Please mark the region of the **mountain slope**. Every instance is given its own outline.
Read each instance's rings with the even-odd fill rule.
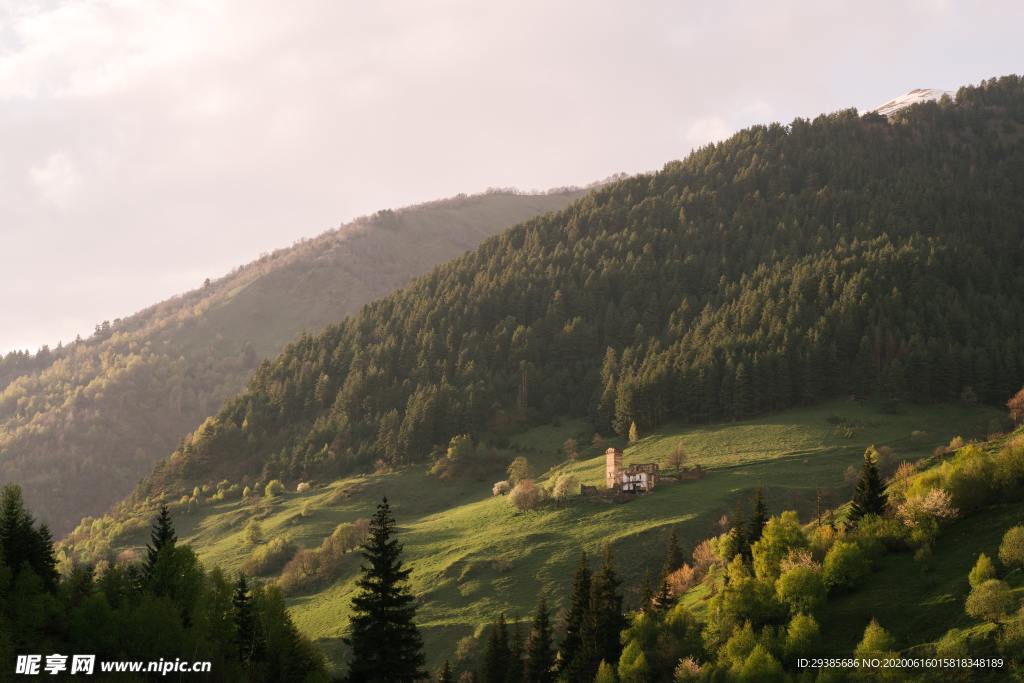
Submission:
[[[35,355],[11,354],[0,360],[0,481],[21,483],[30,506],[60,534],[70,529],[82,516],[100,513],[122,497],[197,424],[240,388],[260,360],[275,353],[303,330],[316,330],[341,319],[434,266],[474,247],[483,239],[528,218],[563,207],[583,192],[567,190],[538,195],[496,192],[435,202],[396,211],[384,211],[266,256],[196,290],[164,302],[125,319],[100,325],[90,339]]]
[[[726,142],[703,149],[651,176],[639,176],[603,187],[564,210],[518,226],[315,337],[304,337],[258,369],[246,389],[191,435],[135,493],[134,502],[190,493],[196,485],[329,478],[379,464],[394,466],[427,458],[457,433],[498,434],[546,415],[585,416],[600,432],[625,434],[634,422],[642,431],[672,418],[694,422],[731,419],[843,395],[927,402],[956,399],[1000,403],[1024,381],[1024,305],[1024,248],[1020,218],[1024,213],[1024,85],[1015,75],[959,91],[956,102],[921,103],[890,118],[851,111],[742,131]]]
[[[872,111],[878,114],[888,116],[896,112],[919,103],[940,100],[943,96],[953,97],[954,93],[947,91],[935,89],[922,89],[918,88],[910,91],[879,106]]]

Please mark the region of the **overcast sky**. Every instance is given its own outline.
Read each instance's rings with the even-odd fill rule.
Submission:
[[[107,1],[0,0],[0,352],[89,335],[96,322],[126,315],[272,250],[369,212],[496,186],[535,188],[587,183],[615,173],[651,170],[744,126],[854,106],[864,110],[915,87],[949,88],[1024,69],[1024,2],[679,2],[422,2]]]

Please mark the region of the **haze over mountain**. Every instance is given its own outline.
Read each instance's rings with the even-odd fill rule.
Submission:
[[[82,516],[99,514],[128,493],[142,476],[208,415],[239,390],[256,365],[303,331],[314,332],[341,319],[442,262],[475,247],[483,239],[534,216],[563,207],[583,192],[566,188],[544,194],[521,194],[505,191],[448,199],[394,211],[383,211],[266,256],[204,286],[118,321],[101,323],[89,339],[36,354],[11,353],[0,359],[0,482],[19,482],[31,507],[59,534],[68,531]]]

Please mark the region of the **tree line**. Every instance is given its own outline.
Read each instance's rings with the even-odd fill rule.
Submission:
[[[841,395],[873,400],[1003,402],[1024,380],[1024,308],[1017,293],[1024,290],[1024,252],[1018,221],[1024,207],[1024,155],[1016,141],[1024,124],[1024,84],[1015,75],[961,90],[957,100],[916,106],[891,119],[846,111],[785,125],[754,126],[650,175],[632,177],[597,189],[567,209],[522,224],[316,336],[304,336],[258,369],[245,390],[191,434],[136,492],[136,501],[197,482],[245,476],[297,480],[368,468],[378,461],[395,466],[440,455],[453,434],[494,434],[513,425],[567,415],[588,417],[602,433],[649,429],[668,419],[696,422],[739,418]]]

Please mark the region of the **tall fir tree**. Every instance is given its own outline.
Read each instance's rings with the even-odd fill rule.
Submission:
[[[421,680],[427,678],[421,636],[414,622],[416,609],[415,599],[406,585],[411,571],[403,567],[401,557],[402,547],[395,537],[395,523],[388,501],[384,497],[370,523],[369,536],[363,547],[364,563],[357,583],[358,593],[352,600],[351,632],[347,640],[351,648],[348,680],[370,683]]]
[[[763,487],[758,487],[755,492],[755,496],[749,530],[749,542],[751,545],[760,539],[765,525],[768,519],[768,513],[764,498]]]
[[[582,672],[586,668],[585,657],[580,656],[581,652],[584,623],[587,616],[590,598],[592,574],[589,568],[586,552],[582,552],[573,578],[570,604],[565,616],[564,635],[559,652],[559,670],[570,682],[581,680]]]
[[[848,519],[853,524],[868,514],[880,515],[884,513],[887,503],[887,495],[877,466],[878,456],[877,449],[872,445],[865,451],[860,478],[855,488]]]
[[[243,664],[247,664],[259,658],[262,653],[263,645],[254,613],[248,582],[244,573],[240,573],[233,590],[232,597],[232,619],[235,629],[234,640],[236,644],[239,659]]]
[[[531,628],[526,647],[525,658],[525,680],[529,683],[552,683],[555,679],[555,653],[552,637],[552,630],[546,597],[542,596],[539,603]]]
[[[675,603],[675,598],[672,594],[668,579],[663,579],[660,585],[658,593],[654,596],[653,601],[655,610],[660,613],[666,613]]]
[[[510,652],[506,619],[503,612],[496,622],[491,626],[481,674],[482,683],[505,683],[508,671],[510,656]]]
[[[163,504],[151,530],[151,539],[147,547],[147,555],[144,570],[146,576],[151,576],[159,557],[160,552],[166,548],[174,548],[177,538],[167,506]]]
[[[751,552],[750,547],[749,529],[744,519],[740,503],[737,502],[732,521],[731,535],[733,536],[736,553],[741,555],[745,559],[749,559]]]
[[[664,574],[669,574],[677,570],[684,564],[685,558],[682,550],[680,546],[678,536],[675,528],[673,527],[670,533],[667,546],[665,567],[664,568]]]
[[[443,666],[442,670],[439,675],[437,679],[438,683],[454,683],[453,674],[450,665],[449,660],[446,659]]]
[[[592,578],[590,596],[582,634],[582,655],[585,659],[585,671],[581,671],[586,682],[592,680],[601,661],[618,662],[623,647],[620,640],[621,631],[627,627],[627,621],[623,611],[623,598],[619,591],[620,581],[614,569],[610,545],[605,545],[602,565]]]
[[[520,624],[517,620],[513,625],[509,648],[509,662],[506,679],[506,683],[522,683],[525,675],[525,644],[523,641],[522,629]]]

